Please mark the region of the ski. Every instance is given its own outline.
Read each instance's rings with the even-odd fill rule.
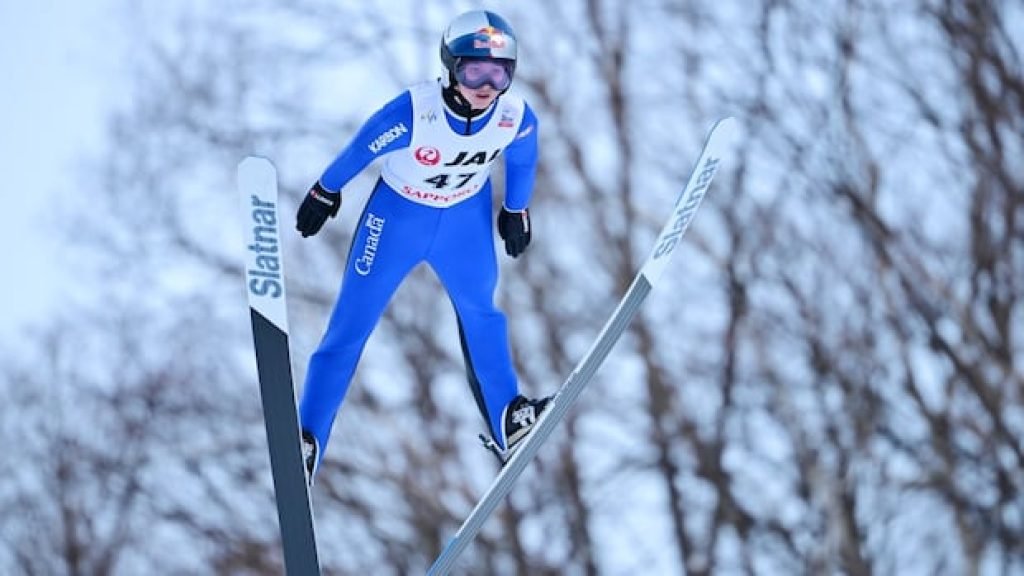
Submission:
[[[428,572],[428,576],[443,576],[450,572],[459,556],[476,536],[486,520],[510,491],[512,486],[590,381],[641,306],[647,296],[664,272],[670,257],[690,224],[720,166],[721,159],[730,146],[735,134],[735,122],[731,117],[717,121],[709,132],[702,151],[683,191],[677,199],[670,217],[657,238],[652,251],[589,350],[579,362],[569,377],[558,390],[530,433],[508,460],[495,479],[453,537],[435,560]]]
[[[286,571],[289,576],[319,576],[320,571],[310,497],[302,458],[298,413],[290,363],[283,254],[279,233],[277,172],[272,163],[265,158],[250,156],[238,163],[237,183],[242,205],[246,243],[245,280],[250,312],[261,397]]]

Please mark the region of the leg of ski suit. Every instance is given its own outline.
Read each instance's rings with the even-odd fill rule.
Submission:
[[[474,393],[486,409],[491,430],[500,430],[501,409],[518,393],[517,381],[511,364],[505,316],[493,306],[493,294],[497,279],[497,267],[490,221],[491,193],[489,185],[472,198],[448,208],[434,208],[418,204],[404,198],[379,181],[360,219],[345,269],[341,290],[321,343],[309,362],[300,408],[301,425],[316,437],[321,447],[319,457],[323,456],[335,417],[347,390],[366,342],[396,289],[417,263],[427,260],[441,279],[458,313],[470,364],[480,386]]]
[[[489,184],[476,196],[443,211],[440,216],[440,225],[427,259],[449,294],[456,311],[468,379],[479,409],[490,427],[492,437],[500,440],[502,410],[518,393],[517,379],[511,361],[506,316],[493,304],[498,277],[498,269],[494,246],[491,218],[491,189]]]

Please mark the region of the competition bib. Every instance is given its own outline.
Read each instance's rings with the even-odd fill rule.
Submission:
[[[521,98],[507,94],[501,96],[494,104],[496,108],[486,124],[476,134],[465,136],[454,132],[447,122],[440,84],[436,80],[419,84],[410,88],[413,112],[413,126],[410,146],[385,156],[381,176],[388,185],[410,200],[429,206],[446,207],[470,198],[481,190],[490,174],[493,163],[503,149],[511,143],[521,122],[525,105]]]

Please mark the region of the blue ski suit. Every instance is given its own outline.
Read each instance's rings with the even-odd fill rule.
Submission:
[[[349,252],[339,294],[323,338],[309,362],[300,407],[301,425],[318,439],[323,456],[332,427],[366,342],[396,289],[416,264],[427,262],[439,278],[455,308],[470,387],[494,438],[500,439],[502,409],[518,394],[518,381],[511,362],[505,315],[493,304],[498,274],[492,228],[491,162],[503,152],[506,162],[505,208],[516,212],[528,207],[534,182],[538,153],[536,116],[521,98],[508,94],[501,95],[484,113],[466,121],[442,102],[440,82],[426,82],[408,89],[374,113],[320,177],[322,187],[336,192],[377,158],[383,158],[382,173],[365,206]]]

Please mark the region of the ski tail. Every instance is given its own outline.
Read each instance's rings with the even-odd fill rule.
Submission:
[[[589,383],[640,308],[645,299],[662,276],[670,258],[690,224],[721,164],[721,159],[729,149],[736,132],[735,121],[730,117],[717,122],[710,130],[701,153],[684,189],[676,201],[672,213],[656,240],[652,251],[595,341],[554,397],[530,433],[511,457],[445,548],[441,552],[428,572],[428,576],[442,576],[448,574],[461,554],[480,531],[485,521],[510,492],[513,484]]]
[[[299,423],[290,360],[283,253],[279,230],[277,171],[268,159],[249,156],[238,165],[237,181],[244,221],[246,249],[245,280],[248,297],[258,375],[286,569],[288,576],[312,576],[320,573],[311,503],[302,456]]]

